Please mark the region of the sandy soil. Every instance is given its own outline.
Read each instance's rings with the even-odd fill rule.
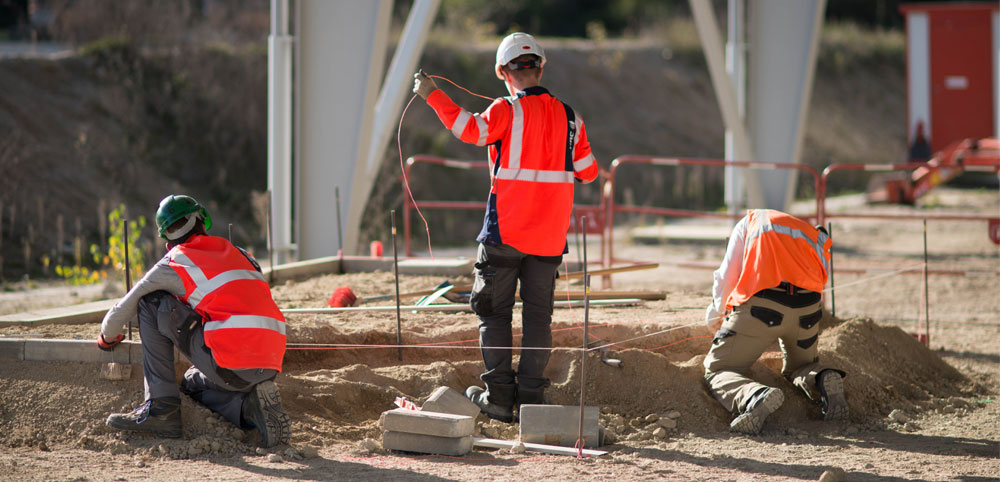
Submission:
[[[985,223],[936,222],[927,227],[930,268],[977,272],[967,276],[932,275],[929,282],[930,350],[911,335],[923,322],[921,276],[899,273],[837,274],[835,297],[837,317],[826,316],[820,341],[820,358],[845,370],[851,417],[847,423],[823,423],[819,410],[780,376],[780,352],[769,351],[753,369],[755,378],[785,390],[787,402],[769,419],[761,436],[732,435],[726,430],[731,417],[703,388],[701,363],[712,336],[701,324],[711,285],[711,272],[670,266],[671,261],[719,262],[722,243],[645,246],[620,244],[627,256],[664,261],[657,270],[615,275],[616,289],[667,290],[666,299],[637,306],[594,307],[589,314],[591,340],[612,343],[606,355],[623,360],[621,369],[602,363],[600,352],[585,356],[587,403],[601,406],[601,421],[609,436],[606,456],[590,459],[479,449],[461,458],[390,452],[380,449],[378,418],[400,395],[420,403],[439,385],[462,389],[477,382],[481,367],[475,319],[470,313],[403,313],[400,322],[405,349],[399,362],[396,347],[350,348],[317,345],[395,345],[396,312],[369,312],[346,315],[289,315],[289,352],[278,385],[294,426],[291,446],[268,451],[255,449],[255,433],[237,430],[210,412],[184,399],[185,436],[177,441],[111,432],[103,424],[109,412],[134,408],[142,394],[141,369],[126,381],[99,380],[95,365],[20,362],[0,366],[0,480],[403,480],[506,480],[524,478],[650,480],[816,480],[826,469],[844,469],[847,480],[995,480],[1000,470],[1000,342],[1000,255],[986,235]],[[923,261],[923,245],[920,225],[834,220],[837,266],[894,269]],[[559,309],[554,316],[554,352],[548,368],[552,403],[578,404],[581,382],[582,309]],[[321,306],[337,286],[348,285],[362,297],[392,292],[391,272],[325,276],[275,287],[274,296],[283,308]],[[998,212],[996,192],[944,190],[923,207],[883,209]],[[96,337],[97,325],[0,328],[0,336]],[[487,437],[516,439],[518,427],[480,419],[477,431]],[[405,276],[400,282],[402,292],[435,287],[443,278]],[[656,433],[669,412],[680,412],[675,426]]]

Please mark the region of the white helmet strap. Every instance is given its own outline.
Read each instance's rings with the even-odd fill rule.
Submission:
[[[186,217],[187,221],[181,226],[172,230],[169,227],[164,234],[166,239],[172,241],[180,238],[187,234],[194,226],[196,221],[198,220],[198,213],[191,213]]]

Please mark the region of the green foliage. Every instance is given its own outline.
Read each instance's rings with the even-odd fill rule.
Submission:
[[[132,40],[126,35],[119,34],[105,37],[98,40],[87,43],[80,47],[79,52],[82,55],[99,59],[104,59],[110,57],[122,56],[126,52],[131,53],[132,47],[131,48]]]
[[[123,221],[126,207],[122,204],[108,214],[109,230],[109,247],[107,253],[102,252],[100,247],[96,244],[90,245],[90,252],[97,269],[92,269],[80,265],[68,266],[56,265],[55,273],[73,285],[93,284],[101,281],[114,274],[116,278],[119,273],[123,273],[125,266],[124,231]],[[136,220],[128,220],[128,251],[130,274],[133,281],[137,280],[144,274],[146,254],[139,243],[142,229],[146,226],[146,220],[142,215]],[[47,257],[43,257],[43,262],[47,264]]]
[[[108,216],[109,227],[108,250],[107,254],[100,253],[100,248],[96,245],[91,245],[91,252],[97,264],[116,273],[123,273],[125,268],[125,245],[128,245],[128,256],[131,278],[134,281],[138,280],[145,272],[144,260],[146,256],[139,244],[140,232],[146,225],[146,220],[144,216],[139,216],[137,220],[128,220],[128,237],[125,241],[123,222],[125,214],[125,207],[123,204],[111,211]]]

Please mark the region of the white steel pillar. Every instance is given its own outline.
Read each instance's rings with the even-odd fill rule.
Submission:
[[[293,131],[292,120],[293,93],[292,72],[294,49],[294,38],[291,34],[291,12],[288,0],[271,0],[271,30],[268,43],[268,188],[272,193],[269,212],[272,233],[271,246],[275,262],[284,263],[294,256],[292,195],[293,191],[292,160]]]
[[[392,4],[391,0],[354,1],[350,0],[301,0],[298,4],[299,37],[296,68],[297,86],[296,109],[297,141],[297,235],[299,260],[338,254],[338,245],[335,188],[339,187],[341,200],[354,204],[354,187],[359,175],[357,166],[367,157],[372,136],[375,104],[381,82],[388,41]],[[345,254],[355,252],[361,208],[342,206],[340,211],[348,213],[343,237]]]
[[[746,17],[746,0],[728,0],[726,59],[726,71],[733,85],[738,116],[741,122],[745,119],[746,101],[746,46],[745,39]],[[727,166],[724,173],[725,189],[725,199],[730,215],[738,215],[745,203],[746,190],[744,181],[746,169]],[[749,160],[753,158],[753,153],[737,151],[732,129],[727,128],[725,135],[725,160]]]
[[[805,130],[814,74],[816,53],[825,11],[826,0],[803,1],[799,0],[757,0],[751,4],[749,21],[750,57],[748,68],[748,105],[747,120],[757,160],[762,161],[794,163],[800,162],[801,145]],[[759,179],[763,204],[750,206],[785,210],[793,200],[798,171],[782,170],[751,170],[751,175]]]
[[[736,94],[733,83],[726,72],[722,44],[715,16],[712,10],[711,3],[707,0],[689,0],[696,25],[709,69],[710,75],[725,125],[730,132],[735,153],[753,153],[751,141],[744,123],[740,115]],[[758,205],[754,196],[760,196],[760,188],[756,185],[757,179],[748,175],[745,179],[747,187],[748,205]],[[742,160],[750,161],[754,160],[750,155]]]

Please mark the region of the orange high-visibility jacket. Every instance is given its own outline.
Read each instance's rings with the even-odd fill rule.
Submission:
[[[171,249],[168,254],[169,264],[182,279],[186,293],[180,298],[203,316],[205,344],[211,349],[216,362],[221,367],[232,369],[249,369],[260,368],[280,370],[286,346],[285,319],[272,298],[268,284],[243,253],[224,238],[197,234],[186,242]]]
[[[433,91],[426,99],[445,126],[461,141],[479,146],[488,146],[492,183],[484,226],[476,241],[492,245],[507,244],[524,253],[542,256],[556,256],[564,253],[573,204],[574,179],[587,183],[592,181],[598,176],[598,166],[591,151],[582,117],[541,87],[531,87],[510,97],[498,98],[482,114],[473,114],[457,105],[440,89]],[[571,136],[568,112],[572,112],[576,135]]]
[[[833,241],[825,234],[797,217],[776,210],[756,209],[748,212],[741,274],[725,305],[730,308],[741,305],[760,290],[777,287],[783,280],[803,289],[820,292],[824,289],[830,269],[830,249]]]

